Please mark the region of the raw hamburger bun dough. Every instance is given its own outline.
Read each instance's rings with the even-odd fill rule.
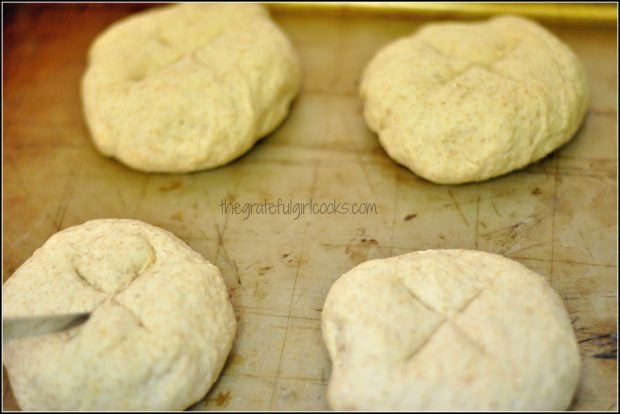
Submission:
[[[360,91],[364,104],[364,115],[369,128],[377,133],[381,144],[389,156],[418,175],[435,183],[452,184],[484,180],[521,168],[542,158],[569,140],[577,130],[587,109],[589,92],[583,67],[570,48],[538,24],[520,17],[502,16],[480,23],[438,23],[425,26],[412,35],[398,40],[380,50],[365,69]]]
[[[385,259],[368,261],[347,272],[335,282],[328,294],[322,313],[323,336],[333,365],[327,396],[330,406],[336,410],[563,410],[569,405],[579,378],[580,358],[571,322],[560,298],[542,277],[518,263],[494,254],[463,250],[428,250]]]
[[[115,157],[132,168],[152,172],[186,172],[221,166],[238,157],[250,149],[257,140],[273,131],[286,116],[291,102],[298,92],[300,85],[300,63],[288,39],[270,18],[265,9],[258,4],[182,4],[162,7],[131,16],[111,26],[95,40],[89,52],[89,63],[82,84],[82,97],[86,119],[96,146],[103,154]]]
[[[4,316],[22,316],[93,311],[91,317],[82,325],[60,333],[11,341],[4,344],[4,358],[13,391],[22,409],[54,411],[91,410],[181,410],[203,398],[221,371],[236,332],[236,321],[226,288],[218,269],[170,233],[140,221],[113,219],[104,219],[69,228],[54,235],[23,264],[4,285],[3,294]]]

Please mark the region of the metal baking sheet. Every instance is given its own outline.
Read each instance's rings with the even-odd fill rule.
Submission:
[[[246,155],[225,167],[193,174],[173,175],[140,173],[99,155],[91,144],[80,108],[79,81],[85,67],[86,51],[93,38],[111,22],[147,6],[130,4],[5,5],[4,48],[4,178],[3,276],[5,281],[46,239],[59,230],[99,217],[137,218],[170,230],[222,269],[239,322],[238,336],[220,380],[193,410],[326,410],[325,391],[331,367],[320,334],[320,312],[327,290],[339,275],[362,261],[428,248],[470,248],[500,253],[517,260],[545,276],[561,296],[570,313],[580,343],[583,371],[574,409],[617,410],[616,310],[617,304],[617,36],[615,25],[575,25],[560,21],[548,27],[573,48],[586,67],[592,91],[592,106],[583,127],[572,141],[547,158],[525,169],[478,185],[443,186],[427,183],[388,158],[363,121],[357,90],[363,66],[382,45],[419,27],[431,18],[428,14],[332,13],[274,6],[272,15],[292,39],[303,64],[303,89],[285,123]],[[253,215],[249,217],[221,213],[221,201],[260,202],[266,200],[376,202],[377,214],[357,215],[302,214],[296,221],[291,215]],[[3,409],[18,409],[4,373]]]

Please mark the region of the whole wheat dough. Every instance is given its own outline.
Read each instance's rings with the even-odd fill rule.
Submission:
[[[4,361],[15,396],[23,410],[180,410],[203,398],[221,371],[236,332],[236,321],[226,288],[218,269],[170,233],[139,221],[115,219],[103,219],[90,221],[55,234],[7,280],[3,288],[3,312],[5,317],[93,311],[91,317],[82,325],[64,332],[4,342]]]
[[[518,263],[501,256],[477,251],[457,250],[428,250],[385,259],[368,261],[347,272],[336,281],[329,292],[322,313],[323,336],[334,366],[327,392],[329,405],[337,410],[563,410],[569,405],[579,379],[580,359],[572,325],[560,298],[542,277]]]
[[[300,63],[288,39],[270,18],[265,9],[258,4],[181,4],[161,7],[131,16],[112,25],[95,40],[90,49],[88,67],[82,79],[82,99],[86,119],[96,146],[103,154],[115,157],[132,168],[153,172],[186,172],[221,166],[238,157],[250,149],[257,140],[274,130],[284,119],[300,85]]]
[[[426,25],[412,35],[399,39],[380,50],[365,69],[360,90],[364,105],[364,115],[369,128],[377,133],[381,144],[389,156],[418,175],[436,183],[451,184],[485,180],[523,167],[542,158],[569,140],[577,130],[587,109],[589,92],[583,67],[570,48],[535,22],[518,17],[500,16],[481,23],[448,22]]]

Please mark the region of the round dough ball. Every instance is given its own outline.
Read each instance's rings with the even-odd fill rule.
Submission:
[[[578,128],[586,112],[589,94],[584,69],[570,48],[538,24],[520,17],[500,16],[481,23],[442,23],[426,25],[411,36],[399,39],[380,50],[365,69],[360,90],[364,105],[364,115],[369,128],[377,133],[381,144],[389,156],[418,175],[435,183],[454,184],[483,180],[507,173],[541,159],[570,139]]]
[[[330,406],[336,410],[441,410],[445,411],[492,410],[564,410],[569,404],[579,380],[580,358],[571,322],[560,298],[542,277],[516,262],[490,253],[462,250],[428,250],[385,259],[368,261],[352,269],[336,281],[329,292],[322,313],[323,335],[333,366],[327,394]]]
[[[82,81],[82,99],[86,118],[94,143],[103,154],[115,157],[132,168],[150,172],[186,172],[221,166],[240,156],[251,148],[257,140],[273,131],[284,119],[300,86],[300,63],[288,39],[270,18],[266,10],[258,4],[181,4],[157,8],[128,17],[108,28],[93,43],[89,52],[89,64]]]
[[[236,334],[236,321],[226,288],[218,269],[176,237],[166,231],[139,221],[114,219],[101,219],[66,229],[54,235],[8,279],[3,288],[4,316],[45,315],[92,311],[92,315],[84,324],[63,332],[4,342],[4,359],[12,388],[21,408],[28,411],[119,410],[181,410],[203,398],[220,373]]]

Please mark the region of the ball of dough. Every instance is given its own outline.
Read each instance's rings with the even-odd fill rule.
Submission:
[[[82,81],[82,99],[86,119],[96,146],[103,154],[114,157],[132,168],[152,172],[186,172],[216,167],[227,163],[249,150],[257,140],[273,131],[284,119],[300,86],[300,63],[289,41],[262,6],[254,4],[183,4],[163,7],[131,16],[111,26],[96,39],[90,48],[88,66]]]
[[[322,320],[323,335],[333,366],[328,392],[328,402],[334,410],[457,410],[563,410],[569,405],[579,378],[580,358],[571,322],[560,298],[542,277],[518,263],[494,254],[463,250],[428,250],[385,259],[368,261],[352,269],[336,281],[329,292],[323,309]]]
[[[520,17],[500,16],[481,23],[442,23],[426,25],[411,36],[399,39],[380,50],[365,69],[360,90],[364,105],[364,115],[369,128],[377,133],[381,144],[389,156],[418,175],[435,183],[452,184],[484,180],[521,168],[542,158],[569,140],[578,128],[586,112],[589,94],[584,69],[570,48],[538,24]]]
[[[170,233],[140,221],[102,218],[56,233],[24,263],[3,286],[3,316],[45,315],[92,311],[91,317],[82,325],[63,332],[11,341],[4,344],[4,358],[13,391],[22,409],[51,411],[94,410],[181,410],[203,398],[221,371],[236,333],[236,321],[226,287],[217,268]]]

